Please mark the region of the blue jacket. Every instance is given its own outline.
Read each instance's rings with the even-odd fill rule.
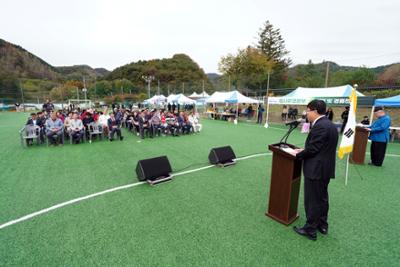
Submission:
[[[382,142],[389,142],[389,128],[391,124],[391,120],[389,116],[387,115],[386,115],[379,118],[375,121],[374,121],[370,127],[371,129],[370,133],[369,138],[371,141]]]

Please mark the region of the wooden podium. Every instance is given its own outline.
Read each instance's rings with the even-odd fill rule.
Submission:
[[[350,162],[354,164],[364,164],[365,158],[366,150],[368,139],[369,131],[367,131],[364,127],[356,126],[355,133],[353,148],[350,159]]]
[[[280,144],[269,145],[269,150],[273,152],[271,178],[270,184],[269,205],[266,215],[283,224],[288,225],[290,224],[298,218],[298,213],[297,213],[301,176],[302,161],[298,160],[292,155],[286,152],[280,148]],[[287,146],[293,149],[298,148],[293,145],[287,144]]]

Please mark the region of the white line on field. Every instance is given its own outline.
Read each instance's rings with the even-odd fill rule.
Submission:
[[[133,187],[147,183],[145,182],[136,182],[138,183],[133,183],[121,186],[116,187],[99,192],[95,193],[85,196],[77,198],[64,202],[54,205],[48,208],[44,209],[38,211],[10,221],[0,225],[0,230],[12,225],[31,219],[38,216],[60,208],[70,205],[99,196],[109,193]],[[216,165],[207,165],[209,166],[202,167],[195,169],[177,173],[171,175],[174,177],[210,168]],[[236,159],[237,160],[242,160],[254,157],[257,157],[267,155],[272,153],[263,153],[261,154],[256,154]]]
[[[53,210],[61,208],[65,206],[69,205],[85,200],[92,198],[112,192],[125,189],[128,188],[137,186],[142,184],[146,182],[138,182],[136,183],[128,184],[126,185],[113,188],[92,194],[74,199],[61,203],[55,205],[48,208],[44,209],[38,211],[24,216],[19,218],[0,225],[0,229],[2,229],[17,223],[34,218],[35,217],[49,212]]]
[[[141,185],[147,182],[136,182],[138,183],[133,183],[121,186],[116,187],[99,192],[95,193],[85,196],[77,198],[61,203],[55,205],[24,216],[14,220],[5,223],[0,225],[0,230],[12,225],[31,219],[35,217],[49,212],[66,206],[70,205],[99,196],[109,193],[129,188]],[[173,177],[182,175],[214,167],[216,165],[210,165],[202,167],[195,169],[186,171],[172,174]],[[268,153],[261,153],[247,156],[235,159],[235,161],[238,161],[247,159],[257,157],[272,155],[269,151]],[[394,154],[386,154],[386,156],[396,157],[400,157],[400,155]]]

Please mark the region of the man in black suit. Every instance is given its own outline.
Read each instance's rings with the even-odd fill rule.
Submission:
[[[325,235],[328,233],[328,224],[327,220],[329,207],[328,188],[330,179],[335,177],[335,169],[336,149],[338,141],[338,133],[334,124],[325,116],[326,110],[326,105],[324,101],[320,100],[313,100],[307,106],[307,117],[311,124],[311,129],[305,143],[305,149],[296,149],[296,158],[303,161],[304,185],[304,203],[307,221],[303,227],[294,227],[294,231],[312,240],[317,240],[317,231]]]
[[[122,136],[121,131],[120,125],[121,123],[120,121],[116,119],[114,113],[111,112],[110,114],[110,118],[108,120],[109,136],[109,140],[112,141],[114,140],[114,134],[117,133],[117,135],[121,141],[122,141],[124,137]]]

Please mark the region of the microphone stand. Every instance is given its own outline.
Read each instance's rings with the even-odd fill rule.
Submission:
[[[288,147],[287,141],[290,134],[292,133],[294,129],[296,129],[299,123],[295,123],[297,124],[290,124],[290,127],[288,131],[281,139],[279,143],[279,146],[282,147]]]

